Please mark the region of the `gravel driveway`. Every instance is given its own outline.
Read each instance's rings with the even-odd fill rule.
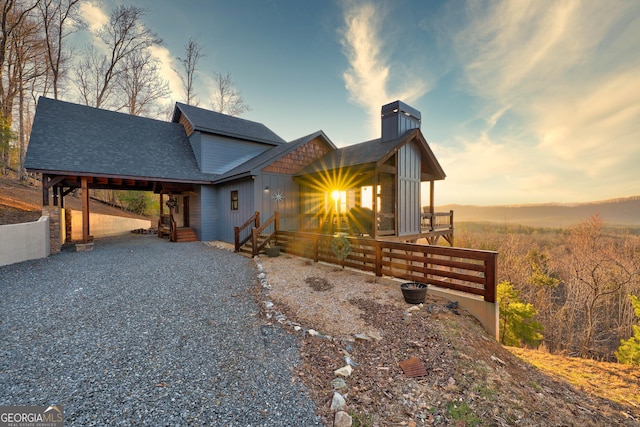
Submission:
[[[315,414],[315,406],[298,383],[292,379],[291,368],[300,361],[295,338],[277,327],[264,325],[249,291],[256,283],[256,271],[251,260],[224,250],[212,248],[201,243],[170,243],[155,236],[136,236],[97,240],[93,251],[80,253],[65,252],[45,259],[0,267],[0,405],[64,405],[65,426],[149,425],[158,426],[206,425],[211,426],[303,426],[321,425]]]

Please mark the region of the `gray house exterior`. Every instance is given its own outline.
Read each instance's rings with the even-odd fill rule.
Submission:
[[[257,212],[266,219],[278,211],[282,217],[280,225],[283,229],[331,232],[347,228],[348,214],[357,212],[369,226],[357,231],[376,237],[416,239],[424,230],[424,214],[420,197],[421,182],[431,182],[430,211],[433,215],[433,181],[444,179],[445,175],[420,130],[420,113],[399,101],[382,106],[382,138],[338,149],[321,130],[289,142],[285,141],[263,124],[180,103],[176,104],[171,122],[164,122],[40,97],[35,117],[25,164],[28,171],[42,174],[44,206],[48,205],[53,194],[53,204],[63,206],[65,195],[75,188],[108,188],[152,191],[160,195],[164,212],[164,202],[170,199],[177,205],[170,211],[178,227],[192,229],[198,240],[234,242],[234,229]]]

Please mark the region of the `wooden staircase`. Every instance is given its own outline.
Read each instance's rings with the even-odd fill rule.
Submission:
[[[175,236],[175,242],[188,242],[199,241],[193,229],[188,227],[180,227],[176,229]]]

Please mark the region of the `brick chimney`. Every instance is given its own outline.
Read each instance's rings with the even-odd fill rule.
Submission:
[[[398,100],[382,106],[381,116],[382,118],[382,142],[393,140],[401,136],[407,131],[413,129],[420,128],[421,118],[421,112]]]

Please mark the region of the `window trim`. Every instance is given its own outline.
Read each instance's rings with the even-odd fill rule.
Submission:
[[[238,190],[231,190],[230,195],[230,210],[233,211],[238,211],[239,209],[239,194]]]

